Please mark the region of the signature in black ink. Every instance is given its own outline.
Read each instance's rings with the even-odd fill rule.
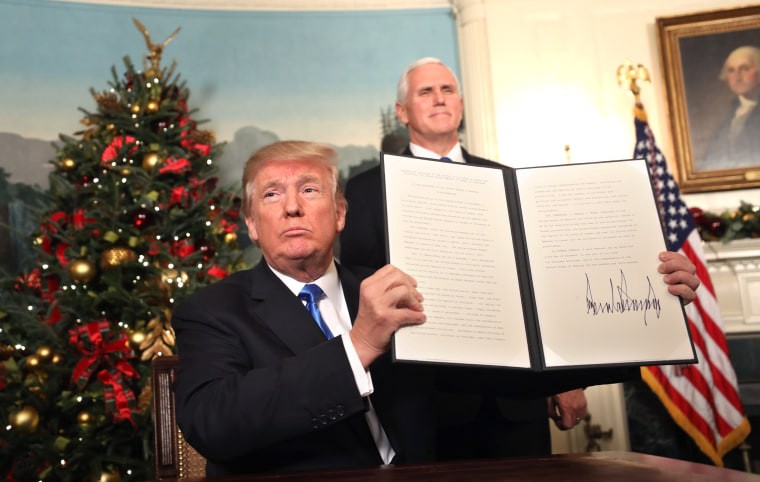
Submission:
[[[651,309],[659,319],[662,307],[660,299],[655,295],[653,287],[648,276],[647,277],[648,291],[645,298],[637,298],[629,295],[625,274],[621,268],[620,275],[620,282],[614,287],[613,281],[610,277],[610,295],[608,301],[595,301],[587,273],[585,273],[586,279],[586,296],[587,312],[595,316],[602,314],[613,313],[623,313],[629,311],[643,311],[644,323],[647,327],[647,314]]]

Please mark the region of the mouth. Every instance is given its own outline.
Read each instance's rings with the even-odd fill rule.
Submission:
[[[294,237],[303,235],[309,232],[306,228],[297,226],[295,227],[290,227],[283,231],[282,235],[286,237]]]

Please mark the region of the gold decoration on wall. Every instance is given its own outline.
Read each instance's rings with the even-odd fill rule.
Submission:
[[[618,85],[627,87],[634,95],[636,103],[640,103],[640,88],[637,81],[646,82],[651,82],[651,81],[648,69],[642,64],[633,65],[630,61],[626,61],[617,68],[617,77]]]

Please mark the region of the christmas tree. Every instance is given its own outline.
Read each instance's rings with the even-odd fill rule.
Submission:
[[[189,91],[175,73],[175,63],[168,68],[161,66],[161,54],[178,30],[160,44],[153,43],[146,29],[135,20],[149,47],[141,71],[125,56],[123,76],[113,67],[109,90],[91,92],[97,105],[93,111],[82,110],[85,129],[70,136],[61,135],[47,194],[49,208],[40,216],[38,232],[32,236],[36,264],[21,274],[6,279],[0,294],[0,413],[3,435],[0,439],[0,476],[12,481],[43,480],[99,481],[144,480],[152,478],[152,428],[150,398],[150,362],[154,357],[174,353],[174,337],[170,322],[172,305],[199,287],[223,277],[238,267],[239,251],[236,245],[239,199],[216,186],[214,159],[222,149],[211,132],[199,129],[188,106]]]

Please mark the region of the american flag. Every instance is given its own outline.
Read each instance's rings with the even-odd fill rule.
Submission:
[[[688,208],[682,200],[679,188],[669,171],[664,157],[655,143],[643,106],[637,103],[635,110],[636,145],[633,157],[645,159],[648,164],[669,251],[680,251],[695,264],[701,284],[697,291],[695,300],[686,307],[689,329],[697,352],[698,364],[678,366],[673,365],[642,367],[642,378],[663,403],[673,419],[696,443],[699,448],[718,466],[723,466],[723,456],[742,443],[751,430],[739,396],[736,376],[730,360],[718,305],[710,278],[696,225]]]

